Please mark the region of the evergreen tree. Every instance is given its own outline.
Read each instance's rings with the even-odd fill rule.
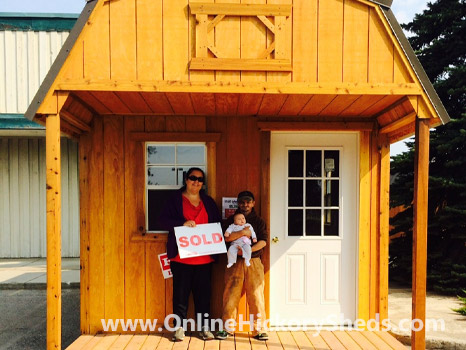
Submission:
[[[447,293],[459,293],[466,288],[466,0],[438,0],[433,3],[428,3],[427,8],[422,14],[417,14],[412,22],[401,26],[414,35],[409,38],[411,44],[452,119],[449,123],[431,131],[429,181],[428,242],[428,288]],[[408,209],[394,217],[391,221],[394,228],[390,234],[405,233],[403,237],[394,240],[390,247],[391,273],[392,279],[411,282],[412,236],[412,211],[414,167],[414,142],[408,142],[408,151],[392,158],[391,173],[398,175],[391,187],[391,207],[402,205]]]

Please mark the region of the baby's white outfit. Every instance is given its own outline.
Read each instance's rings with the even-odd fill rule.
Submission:
[[[252,252],[251,245],[251,239],[246,236],[242,236],[232,242],[227,252],[228,262],[227,268],[231,267],[237,260],[237,254],[239,246],[242,250],[243,258],[244,256],[246,266],[250,266],[250,261]],[[239,225],[233,224],[229,225],[225,232],[230,234],[234,232],[238,232],[247,227],[251,230],[251,238],[257,239],[255,232],[252,226],[248,223],[244,225]]]

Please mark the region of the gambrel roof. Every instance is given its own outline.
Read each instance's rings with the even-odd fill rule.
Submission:
[[[281,41],[286,55],[292,60],[292,72],[274,72],[257,73],[258,79],[245,79],[252,74],[245,71],[231,74],[233,80],[226,84],[222,68],[193,68],[189,63],[196,54],[195,42],[203,42],[197,12],[197,25],[187,8],[199,3],[191,0],[182,8],[174,8],[162,2],[142,3],[140,11],[135,11],[134,4],[126,1],[100,0],[88,0],[74,28],[25,115],[30,120],[55,111],[55,102],[49,101],[52,95],[61,91],[67,103],[68,112],[88,109],[86,115],[78,118],[89,124],[92,114],[222,114],[280,116],[317,116],[323,121],[331,117],[343,119],[351,116],[353,121],[366,121],[370,117],[393,142],[413,132],[413,121],[416,115],[431,119],[432,126],[448,122],[449,116],[440,100],[390,8],[391,1],[350,0],[343,5],[337,0],[325,2],[350,7],[339,15],[344,23],[333,22],[310,33],[303,30],[313,23],[313,16],[319,16],[319,25],[336,18],[331,10],[326,11],[322,3],[318,11],[306,5],[313,0],[294,1],[292,25],[289,16],[284,21]],[[232,54],[246,57],[244,41],[247,30],[242,30],[241,39],[234,39],[235,31],[222,29],[235,22],[228,22],[224,27],[216,26],[224,17],[207,23],[209,30],[219,31],[209,44],[209,57],[222,55],[239,42]],[[340,33],[327,33],[334,25],[342,30],[343,36],[352,31],[351,37],[331,37]],[[262,39],[257,33],[254,40],[271,40],[266,28]],[[185,34],[184,29],[188,35],[177,40],[169,39],[164,36]],[[274,47],[269,46],[264,54],[271,58]],[[358,16],[366,16],[368,24],[358,20]],[[263,21],[274,31],[273,21]],[[334,42],[341,43],[341,56]],[[364,32],[360,37],[357,31],[360,26]],[[179,46],[187,51],[178,53]],[[356,74],[362,74],[360,82]],[[352,40],[355,48],[350,47]]]

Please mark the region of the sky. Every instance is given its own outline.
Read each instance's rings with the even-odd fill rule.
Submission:
[[[0,0],[0,12],[4,12],[49,13],[74,13],[79,14],[83,8],[86,2],[85,0],[14,0]],[[393,0],[392,9],[399,23],[406,23],[412,20],[412,19],[416,13],[420,13],[426,8],[427,0]],[[408,149],[404,144],[404,141],[402,141],[391,145],[391,153],[392,155],[400,153]]]

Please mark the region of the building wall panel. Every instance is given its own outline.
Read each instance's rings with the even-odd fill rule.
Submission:
[[[0,189],[1,193],[0,210],[1,223],[0,228],[0,258],[13,258],[46,257],[45,186],[45,143],[43,139],[33,138],[2,138],[0,153]],[[62,187],[63,191],[62,204],[62,257],[79,257],[79,196],[77,154],[77,143],[67,139],[62,139]]]
[[[68,35],[68,32],[35,32],[13,31],[0,31],[0,113],[13,114],[23,114],[32,100],[40,85],[46,75]]]

